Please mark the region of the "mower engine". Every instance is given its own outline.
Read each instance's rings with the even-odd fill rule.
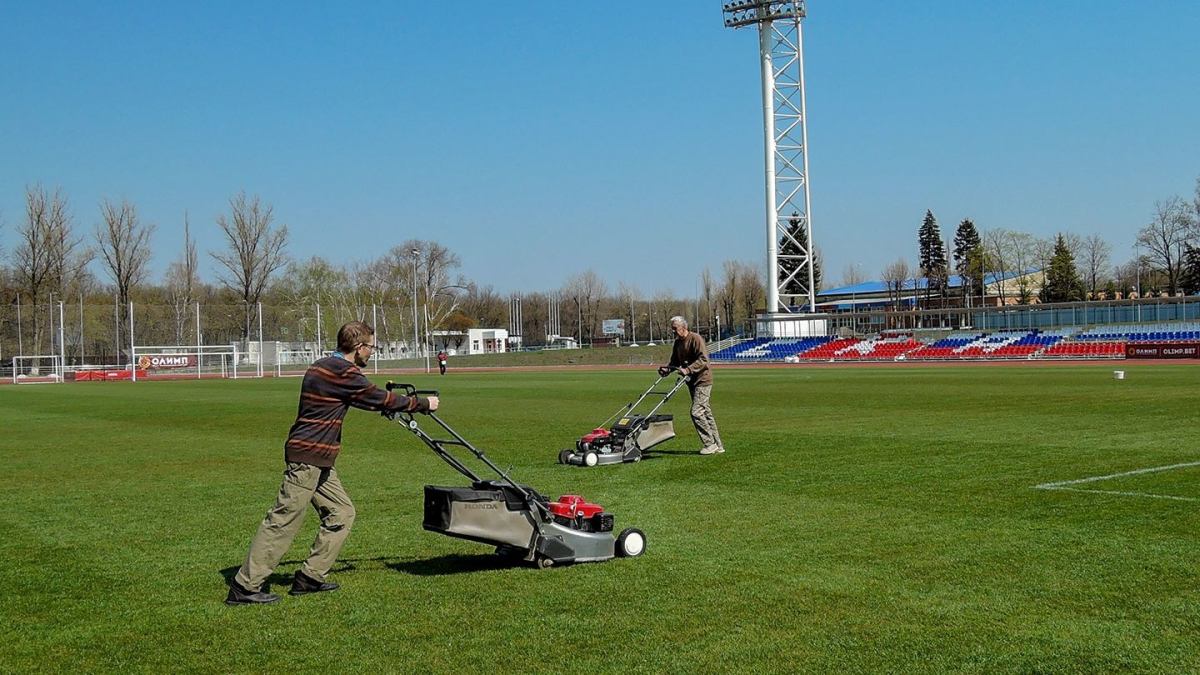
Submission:
[[[549,509],[556,523],[587,532],[612,532],[614,525],[614,518],[612,514],[605,513],[600,505],[588,503],[579,495],[563,495],[558,501],[550,502]]]
[[[603,428],[596,428],[576,442],[576,448],[581,453],[585,453],[593,449],[597,450],[611,444],[611,432]]]

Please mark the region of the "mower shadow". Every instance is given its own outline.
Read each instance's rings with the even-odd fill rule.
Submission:
[[[640,461],[644,462],[657,459],[664,459],[670,456],[682,456],[699,455],[698,451],[690,450],[652,450],[644,454]]]
[[[449,554],[423,560],[409,560],[397,562],[385,563],[386,567],[395,571],[418,576],[440,576],[510,569],[522,567],[522,560],[495,555],[478,555]]]

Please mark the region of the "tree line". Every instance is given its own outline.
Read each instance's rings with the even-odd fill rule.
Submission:
[[[237,308],[220,316],[205,309],[205,343],[256,338],[260,304],[268,323],[293,325],[289,338],[331,342],[331,328],[315,326],[315,307],[320,306],[324,324],[354,318],[378,321],[377,331],[388,340],[410,340],[419,329],[462,331],[472,327],[518,329],[527,345],[546,344],[554,332],[588,341],[602,337],[604,319],[625,319],[627,338],[664,340],[670,316],[681,315],[710,331],[719,315],[727,328],[737,328],[763,304],[766,295],[761,264],[727,260],[717,272],[701,271],[697,298],[687,298],[665,288],[648,293],[623,280],[613,288],[592,269],[577,273],[557,288],[510,294],[497,293],[492,285],[473,281],[460,274],[461,258],[442,243],[412,238],[399,242],[375,259],[340,264],[316,255],[299,259],[290,256],[288,226],[277,222],[271,204],[240,191],[211,223],[220,234],[220,246],[203,257],[197,250],[191,219],[185,211],[182,218],[183,246],[158,279],[150,278],[156,223],[146,221],[132,201],[101,199],[91,229],[82,226],[63,190],[27,186],[23,215],[9,227],[14,243],[0,254],[0,297],[11,309],[0,316],[0,336],[13,336],[20,321],[24,353],[49,353],[55,341],[53,308],[58,302],[79,303],[80,327],[116,353],[128,348],[128,304],[153,309],[154,339],[173,344],[195,343],[196,305]],[[521,326],[509,325],[514,297],[519,297]],[[110,307],[82,318],[84,305]],[[142,320],[138,327],[139,345],[150,330]],[[12,355],[15,345],[5,345],[4,355]],[[552,304],[557,325],[550,325]],[[304,308],[298,314],[280,308]],[[201,273],[205,261],[210,275]]]
[[[1004,228],[995,228],[981,232],[971,219],[963,219],[956,227],[952,245],[945,243],[935,215],[928,209],[917,233],[917,264],[914,268],[902,257],[884,267],[880,276],[897,307],[906,289],[914,290],[919,300],[943,302],[954,294],[963,307],[981,303],[986,279],[1013,279],[1012,289],[1006,284],[993,285],[1001,303],[1065,302],[1095,299],[1182,293],[1192,295],[1200,293],[1200,178],[1196,179],[1195,197],[1190,200],[1177,196],[1157,201],[1148,223],[1137,232],[1131,258],[1121,261],[1114,260],[1114,248],[1098,234],[1083,236],[1065,231],[1043,240],[1028,233]],[[848,286],[863,280],[846,272],[843,280]],[[950,293],[951,275],[958,275],[960,281]]]

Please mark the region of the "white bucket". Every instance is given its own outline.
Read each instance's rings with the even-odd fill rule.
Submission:
[[[1121,370],[1114,370],[1113,375],[1114,379],[1119,380],[1125,380],[1125,371]]]

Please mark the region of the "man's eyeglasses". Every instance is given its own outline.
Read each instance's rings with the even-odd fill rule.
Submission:
[[[368,343],[360,343],[360,346],[369,347],[372,351],[376,350],[377,346],[376,344]]]

